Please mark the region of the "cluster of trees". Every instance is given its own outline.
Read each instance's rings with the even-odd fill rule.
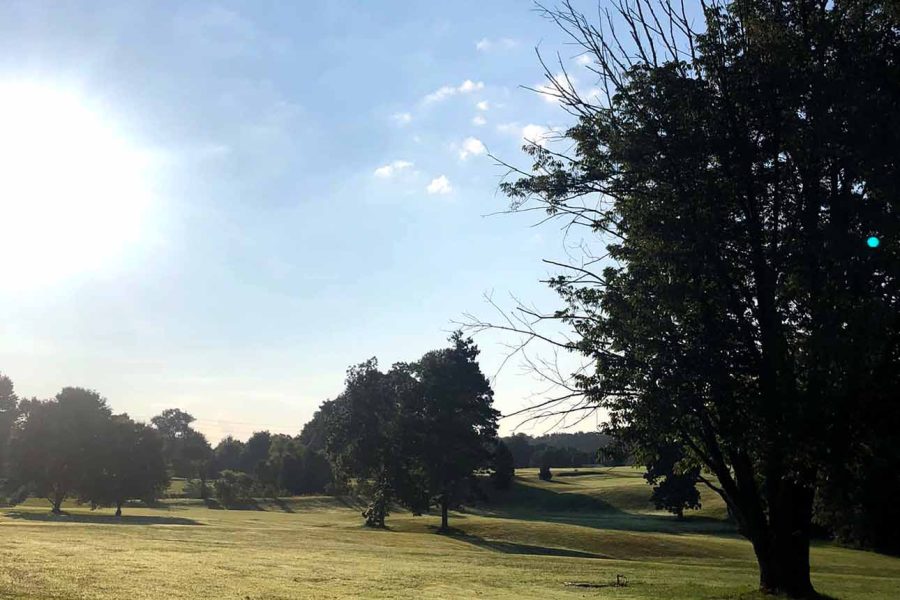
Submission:
[[[268,496],[309,494],[329,491],[332,483],[331,468],[322,451],[308,448],[299,437],[261,431],[253,434],[245,443],[230,436],[221,440],[212,453],[211,470],[219,475],[216,484],[216,497],[225,505],[243,502],[254,496]]]
[[[163,453],[163,439],[153,427],[133,421],[126,414],[114,415],[103,398],[93,391],[80,388],[65,388],[51,400],[19,400],[8,377],[0,375],[0,422],[3,428],[0,437],[3,453],[3,469],[8,489],[14,489],[13,498],[35,495],[49,499],[54,513],[59,513],[64,499],[73,497],[96,506],[116,506],[116,516],[120,516],[122,507],[128,499],[154,500],[166,489],[169,480]]]
[[[210,492],[209,480],[215,480],[214,491],[224,505],[245,501],[251,497],[321,493],[328,489],[332,480],[330,465],[321,451],[308,450],[299,437],[257,432],[245,443],[227,436],[213,449],[203,434],[192,428],[195,417],[179,409],[168,409],[151,419],[150,425],[135,422],[125,414],[113,414],[105,399],[93,391],[80,388],[65,388],[51,400],[19,399],[9,378],[0,373],[0,475],[12,501],[31,495],[47,498],[54,513],[59,513],[63,502],[69,497],[96,507],[115,506],[117,517],[127,500],[134,499],[152,502],[166,492],[171,476],[199,481],[199,496],[207,498]]]
[[[363,515],[367,525],[383,527],[392,503],[400,503],[418,515],[436,505],[441,510],[441,530],[448,530],[448,510],[477,493],[476,472],[491,470],[493,480],[498,487],[508,486],[513,474],[512,456],[496,437],[498,412],[492,408],[493,393],[477,362],[478,350],[471,340],[455,332],[448,348],[429,352],[416,362],[395,364],[386,372],[380,371],[375,358],[349,369],[344,390],[337,398],[325,402],[301,434],[301,438],[324,450],[341,482],[365,493],[371,499]]]
[[[598,24],[568,4],[546,12],[584,53],[602,91],[583,99],[569,77],[547,71],[551,92],[577,121],[565,133],[567,151],[529,143],[532,170],[516,169],[517,178],[503,185],[515,209],[541,209],[598,238],[598,244],[551,281],[564,306],[543,318],[568,323],[573,333],[557,343],[592,360],[593,369],[575,375],[556,412],[604,408],[616,436],[672,475],[693,475],[721,496],[758,557],[761,590],[815,598],[809,570],[809,540],[816,515],[835,533],[882,550],[900,550],[900,505],[892,501],[900,491],[900,403],[895,401],[900,375],[900,217],[897,201],[900,167],[900,17],[895,0],[721,0],[701,2],[696,20],[679,3],[621,2]],[[495,325],[534,337],[543,316],[525,307],[527,318]]]
[[[597,432],[576,432],[572,433],[556,433],[533,437],[520,432],[502,439],[512,454],[516,468],[539,467],[576,467],[600,463],[605,464],[609,463],[608,457],[600,451],[610,446],[613,440],[610,436]]]

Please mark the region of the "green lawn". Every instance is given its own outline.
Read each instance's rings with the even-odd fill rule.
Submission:
[[[68,506],[68,516],[50,517],[45,503],[35,500],[0,513],[0,598],[226,598],[238,600],[272,598],[666,598],[755,598],[756,570],[749,544],[736,536],[722,519],[723,507],[714,497],[704,496],[704,510],[682,522],[653,510],[647,501],[649,490],[636,469],[596,469],[542,483],[531,470],[520,471],[515,488],[495,499],[495,504],[450,516],[459,533],[450,537],[434,534],[437,518],[396,514],[389,517],[390,531],[373,531],[362,527],[358,509],[331,497],[308,497],[261,504],[258,510],[210,510],[198,501],[172,500],[160,508],[128,508],[119,522],[109,512]],[[900,598],[900,559],[819,544],[813,549],[814,581],[819,590],[837,598]],[[618,573],[628,577],[628,587],[608,587]],[[566,582],[589,583],[604,587],[590,588],[567,586]]]

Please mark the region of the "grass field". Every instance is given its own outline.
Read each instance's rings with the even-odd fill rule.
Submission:
[[[435,535],[436,518],[394,514],[389,519],[390,531],[374,531],[362,527],[358,509],[332,497],[305,497],[260,504],[259,510],[210,510],[198,501],[170,500],[158,508],[128,508],[120,521],[109,510],[95,511],[75,506],[67,507],[68,516],[50,517],[46,503],[36,500],[0,512],[0,598],[83,599],[207,598],[245,600],[304,598],[619,598],[624,599],[755,598],[756,570],[749,544],[735,535],[724,519],[724,506],[714,497],[704,495],[704,509],[680,522],[648,505],[649,489],[636,469],[587,469],[541,483],[533,470],[522,470],[514,488],[486,506],[450,515],[456,535]],[[812,549],[813,579],[818,590],[837,598],[900,599],[900,559],[820,544]],[[618,573],[627,577],[627,587],[611,587]],[[573,582],[597,585],[591,588],[566,585]]]

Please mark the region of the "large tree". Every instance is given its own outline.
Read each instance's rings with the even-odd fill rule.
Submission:
[[[582,99],[571,78],[548,73],[551,91],[578,121],[563,134],[571,149],[561,153],[543,139],[526,147],[534,166],[504,186],[517,210],[537,209],[585,228],[587,255],[551,281],[565,302],[562,310],[544,316],[526,310],[519,324],[496,325],[542,337],[530,325],[541,318],[565,321],[577,336],[559,345],[591,358],[593,367],[577,376],[565,400],[579,394],[581,404],[556,411],[605,408],[621,440],[651,451],[673,445],[681,450],[680,469],[703,466],[702,481],[722,496],[757,555],[761,589],[805,598],[815,595],[809,578],[809,538],[814,496],[824,481],[853,480],[852,466],[866,464],[873,450],[895,457],[900,408],[894,397],[900,381],[900,228],[897,197],[900,176],[900,8],[889,0],[707,0],[696,22],[678,3],[637,1],[619,4],[619,12],[596,24],[567,5],[545,13],[563,27],[587,58],[598,82],[595,93]]]
[[[93,467],[89,476],[79,490],[79,497],[95,506],[115,506],[117,518],[122,515],[122,508],[128,499],[138,499],[148,502],[157,499],[167,487],[169,480],[163,453],[163,443],[157,430],[147,425],[134,422],[126,415],[115,415],[107,422],[102,431],[102,451],[99,461]]]
[[[420,434],[416,455],[424,474],[424,495],[439,506],[441,511],[441,531],[448,531],[448,509],[462,501],[476,470],[489,467],[496,438],[498,413],[492,406],[493,392],[477,361],[479,351],[471,339],[463,337],[459,331],[450,337],[451,347],[429,352],[411,367],[418,380],[420,390],[417,403],[415,431]]]
[[[34,493],[50,500],[53,513],[60,513],[62,503],[66,497],[77,493],[89,486],[95,475],[102,468],[104,455],[104,433],[111,414],[105,399],[92,390],[66,387],[51,401],[25,403],[26,417],[20,428],[15,432],[11,450],[13,479],[18,483],[29,485]]]
[[[416,457],[409,442],[415,429],[407,421],[414,415],[408,408],[418,396],[417,383],[404,365],[397,365],[386,374],[378,370],[377,360],[373,358],[348,370],[344,391],[321,412],[325,418],[327,436],[325,450],[336,476],[346,483],[369,489],[370,502],[364,514],[368,526],[383,527],[392,501],[399,501],[418,509],[416,491],[421,487],[411,484],[417,473]]]
[[[166,463],[174,475],[180,477],[197,477],[201,479],[201,492],[205,494],[206,487],[205,483],[213,455],[213,450],[203,434],[193,429],[191,424],[196,420],[193,416],[186,412],[179,409],[166,409],[160,414],[152,418],[151,422],[159,433],[163,441],[163,446]]]

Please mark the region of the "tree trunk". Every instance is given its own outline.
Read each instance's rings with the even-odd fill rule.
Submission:
[[[124,504],[120,501],[118,501],[116,505],[116,508],[115,517],[121,517],[122,515],[122,504]]]
[[[761,591],[772,594],[781,593],[793,598],[810,599],[819,597],[812,586],[810,578],[809,549],[813,494],[812,490],[795,484],[783,481],[779,486],[779,491],[774,503],[769,509],[769,530],[751,538],[759,566]]]
[[[49,499],[52,505],[51,514],[62,514],[61,505],[65,498],[65,494],[64,494],[55,491]]]
[[[448,519],[448,511],[449,499],[447,494],[444,494],[441,499],[441,524],[440,531],[445,532],[449,530]]]

